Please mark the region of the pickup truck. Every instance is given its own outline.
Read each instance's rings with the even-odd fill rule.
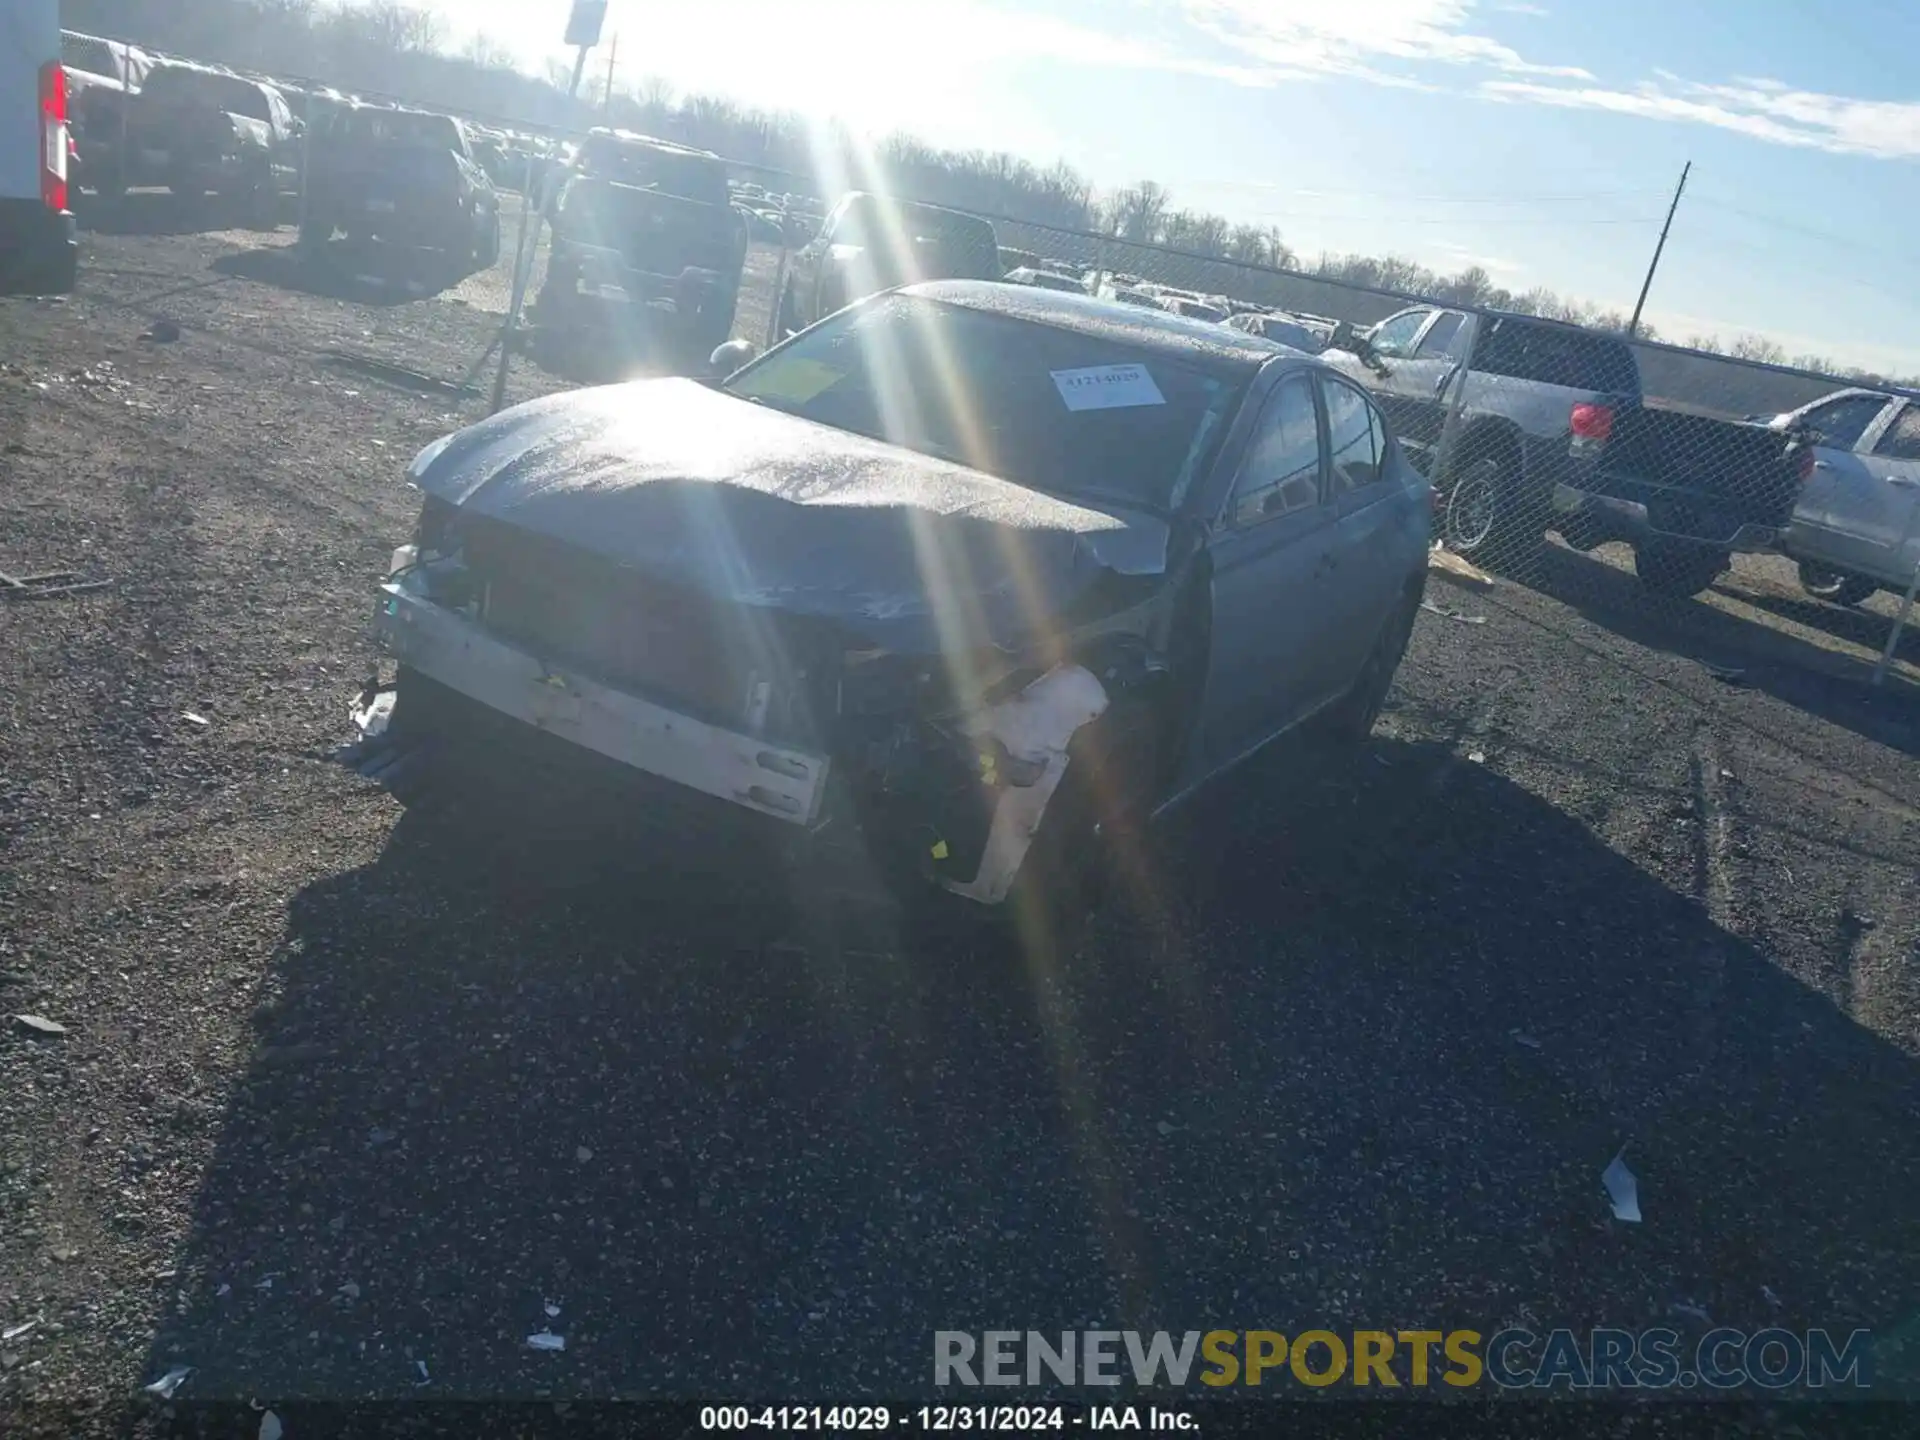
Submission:
[[[392,244],[435,251],[476,270],[496,264],[502,247],[498,191],[475,159],[465,127],[453,117],[421,111],[363,105],[339,107],[312,137],[307,204],[301,238],[304,247],[320,247],[339,230],[356,239],[374,238]]]
[[[542,325],[565,324],[576,318],[583,301],[612,287],[633,304],[669,303],[687,344],[702,354],[729,338],[749,244],[746,218],[733,206],[724,161],[716,154],[625,131],[598,129],[590,132],[551,192],[548,211],[553,234],[551,260],[536,302]]]
[[[176,194],[198,198],[212,192],[224,199],[240,200],[257,223],[274,224],[281,194],[297,190],[300,182],[300,124],[276,86],[216,68],[171,61],[153,67],[131,109],[124,172],[115,179],[118,187],[164,186]]]
[[[1850,388],[1768,421],[1770,430],[1805,433],[1812,451],[1812,473],[1801,491],[1782,547],[1798,563],[1800,583],[1809,594],[1844,605],[1858,605],[1882,588],[1905,592],[1920,564],[1920,396]]]
[[[961,212],[919,203],[899,201],[865,192],[851,192],[840,200],[826,218],[818,235],[794,256],[784,284],[778,315],[781,332],[792,335],[858,299],[901,285],[936,279],[1001,280],[1007,271],[991,223]]]
[[[1321,356],[1372,389],[1415,462],[1433,469],[1460,377],[1458,429],[1443,474],[1433,475],[1448,548],[1524,577],[1533,569],[1548,529],[1581,551],[1615,539],[1633,547],[1636,575],[1648,590],[1676,598],[1707,590],[1736,552],[1777,550],[1813,461],[1797,431],[1723,418],[1645,399],[1633,350],[1617,336],[1532,316],[1486,311],[1470,326],[1466,312],[1418,305],[1356,335],[1343,327]]]

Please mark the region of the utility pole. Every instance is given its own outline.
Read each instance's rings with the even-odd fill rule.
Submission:
[[[1690,160],[1684,167],[1664,222],[1641,290],[1626,332],[1627,338],[1633,338],[1638,332],[1642,313],[1676,210],[1692,167]]]
[[[603,111],[610,113],[619,42],[619,36],[617,31],[610,43],[603,107]]]

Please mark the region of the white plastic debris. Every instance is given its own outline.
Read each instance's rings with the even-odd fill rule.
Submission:
[[[231,1284],[223,1282],[218,1288],[215,1293],[216,1298],[220,1298],[225,1296],[231,1292]]]
[[[1469,751],[1467,758],[1471,763],[1478,764],[1484,764],[1486,760],[1485,752],[1480,750]]]
[[[1538,1050],[1543,1047],[1540,1040],[1522,1031],[1516,1029],[1510,1032],[1511,1037],[1519,1044],[1527,1049]]]
[[[365,707],[353,709],[351,720],[363,738],[373,739],[383,735],[389,726],[397,703],[397,690],[388,690],[378,693]]]
[[[36,1328],[40,1322],[36,1319],[19,1324],[0,1332],[0,1342],[10,1342],[28,1334]]]
[[[183,1383],[193,1372],[192,1367],[181,1366],[171,1370],[158,1380],[145,1387],[145,1392],[161,1399],[171,1399]]]
[[[282,1440],[284,1431],[282,1423],[274,1412],[268,1410],[262,1414],[257,1440]]]
[[[557,1303],[550,1300],[544,1302],[543,1306],[544,1312],[548,1318],[557,1318],[561,1313],[561,1306]]]
[[[1624,1147],[1603,1172],[1601,1179],[1610,1199],[1614,1215],[1618,1219],[1632,1223],[1641,1223],[1642,1217],[1637,1196],[1637,1180],[1634,1174],[1624,1163]]]
[[[527,1344],[529,1348],[540,1351],[559,1352],[565,1350],[565,1337],[544,1329],[527,1337]]]
[[[21,1028],[40,1034],[51,1036],[60,1036],[67,1034],[67,1027],[47,1017],[36,1014],[17,1014],[12,1017]]]
[[[182,718],[195,725],[205,727],[210,725],[210,720],[206,717],[195,712],[183,712]]]
[[[1763,1297],[1769,1305],[1778,1309],[1783,1303],[1770,1286],[1762,1285],[1761,1290]]]
[[[425,1361],[415,1360],[416,1367],[421,1377],[420,1384],[430,1383],[431,1378]]]
[[[1712,1325],[1711,1315],[1704,1308],[1690,1302],[1674,1302],[1670,1307],[1671,1312],[1696,1320],[1703,1324]]]

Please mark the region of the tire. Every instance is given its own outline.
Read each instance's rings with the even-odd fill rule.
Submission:
[[[1408,647],[1424,594],[1424,573],[1410,585],[1374,643],[1352,688],[1326,712],[1321,729],[1327,739],[1343,747],[1358,747],[1369,738],[1388,698],[1395,675]]]
[[[1634,547],[1635,573],[1642,586],[1653,594],[1672,599],[1689,599],[1704,593],[1730,565],[1731,557],[1727,552],[1701,546],[1655,538],[1639,542]]]
[[[1548,516],[1542,498],[1525,488],[1517,457],[1504,442],[1478,443],[1469,438],[1466,456],[1448,486],[1442,528],[1448,549],[1488,568],[1526,575],[1536,563],[1544,540]]]
[[[1877,593],[1881,586],[1862,577],[1847,575],[1804,561],[1798,565],[1799,584],[1808,594],[1841,606],[1856,606]]]

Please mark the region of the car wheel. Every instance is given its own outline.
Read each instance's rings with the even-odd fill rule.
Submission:
[[[1496,453],[1473,458],[1462,468],[1448,490],[1443,519],[1443,531],[1448,549],[1489,567],[1514,571],[1527,569],[1537,557],[1545,532],[1545,517],[1538,504],[1531,503],[1514,472],[1516,465],[1506,456]]]
[[[1810,595],[1843,606],[1855,606],[1869,598],[1881,588],[1875,583],[1860,577],[1847,575],[1809,562],[1800,562],[1798,569],[1799,582],[1803,590]]]
[[[1705,592],[1730,565],[1729,553],[1703,546],[1655,538],[1640,542],[1634,546],[1635,573],[1642,586],[1654,594],[1670,599],[1688,599]]]
[[[1424,572],[1409,587],[1368,654],[1359,676],[1346,695],[1326,712],[1322,728],[1327,738],[1341,745],[1358,746],[1370,736],[1386,703],[1398,668],[1408,647],[1424,594]]]

